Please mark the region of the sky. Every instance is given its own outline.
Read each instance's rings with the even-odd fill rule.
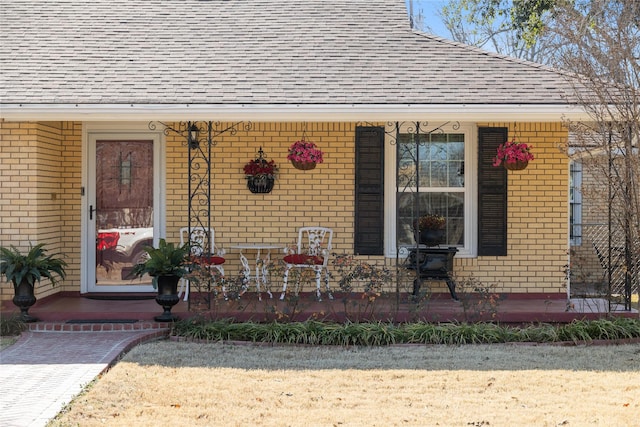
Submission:
[[[450,38],[450,34],[449,33],[441,22],[441,20],[437,13],[442,6],[449,2],[445,0],[405,0],[407,6],[407,10],[409,10],[411,1],[413,5],[414,14],[421,10],[422,10],[426,23],[433,31],[437,35],[441,37]]]

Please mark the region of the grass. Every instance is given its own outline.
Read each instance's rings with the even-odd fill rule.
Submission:
[[[151,426],[155,425],[226,426],[262,425],[267,426],[411,426],[434,425],[450,426],[555,425],[635,425],[640,408],[640,344],[589,346],[595,340],[616,340],[640,337],[640,319],[613,318],[590,321],[577,321],[564,325],[532,325],[515,328],[490,323],[458,324],[325,323],[317,321],[261,324],[191,319],[174,324],[173,334],[189,341],[159,341],[135,347],[110,370],[93,381],[47,426]],[[14,333],[25,325],[2,318],[3,332]],[[575,345],[546,345],[567,340]]]
[[[16,342],[18,337],[0,337],[0,350],[13,344]]]
[[[49,426],[151,426],[155,425],[232,426],[258,425],[267,426],[479,426],[636,425],[640,408],[640,344],[608,346],[564,346],[504,344],[455,346],[451,345],[355,346],[245,345],[163,341],[138,346],[71,403]]]

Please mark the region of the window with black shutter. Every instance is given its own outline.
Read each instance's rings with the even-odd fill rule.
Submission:
[[[355,154],[355,233],[354,250],[356,254],[365,255],[383,255],[384,247],[384,128],[378,127],[356,127]]]
[[[478,256],[507,256],[507,171],[502,167],[494,167],[492,163],[498,146],[506,141],[508,136],[508,128],[479,128],[478,185]]]

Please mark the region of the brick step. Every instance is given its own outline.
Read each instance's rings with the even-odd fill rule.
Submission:
[[[42,322],[28,323],[28,330],[35,332],[125,332],[130,331],[134,332],[147,331],[157,331],[163,334],[168,334],[170,328],[170,324],[164,322],[146,321],[136,321],[132,323],[124,323],[109,321],[101,321],[97,322],[85,321],[83,323],[57,322],[46,321]]]

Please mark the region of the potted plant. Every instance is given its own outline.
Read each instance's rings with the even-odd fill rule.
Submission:
[[[305,170],[314,169],[318,163],[323,163],[323,153],[314,142],[303,140],[295,141],[289,148],[287,159],[291,161],[294,167],[298,169]]]
[[[429,213],[418,217],[414,222],[413,226],[415,234],[419,243],[429,246],[435,246],[440,244],[444,241],[446,220],[443,216],[437,214]]]
[[[497,153],[492,166],[497,167],[502,164],[507,170],[521,170],[527,167],[529,161],[534,160],[534,157],[531,151],[533,147],[525,143],[516,142],[515,140],[508,141],[500,145],[497,149]]]
[[[43,244],[34,245],[30,244],[29,251],[25,254],[21,253],[15,246],[0,247],[0,274],[4,275],[7,281],[12,282],[14,289],[13,303],[21,310],[20,319],[25,322],[34,322],[38,319],[29,315],[27,310],[37,301],[34,292],[35,283],[44,278],[49,279],[52,285],[56,285],[56,276],[64,280],[66,262],[55,255],[47,255]]]
[[[171,308],[178,303],[179,299],[177,288],[178,283],[181,277],[187,274],[188,271],[187,266],[189,262],[190,248],[188,244],[181,246],[177,246],[171,243],[167,243],[165,239],[160,239],[158,248],[148,247],[144,248],[148,258],[143,262],[134,265],[131,271],[132,277],[141,277],[146,274],[152,277],[152,284],[157,290],[156,302],[164,308],[163,314],[154,318],[157,321],[165,322],[178,320],[177,316],[171,314]]]
[[[269,193],[273,188],[275,179],[275,175],[278,170],[277,166],[273,160],[267,161],[264,157],[264,153],[261,146],[257,158],[246,163],[243,169],[247,182],[247,186],[252,193]]]

